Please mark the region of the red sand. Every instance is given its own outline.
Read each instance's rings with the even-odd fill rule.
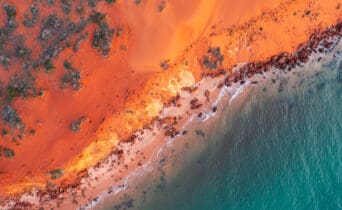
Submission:
[[[23,191],[28,187],[35,186],[44,190],[47,182],[58,184],[72,183],[79,172],[92,166],[109,154],[119,141],[125,140],[135,131],[150,123],[168,101],[180,91],[182,87],[190,86],[201,79],[201,74],[214,71],[202,66],[203,59],[210,47],[220,47],[225,60],[214,70],[229,69],[235,64],[241,62],[264,60],[273,55],[283,52],[292,52],[315,31],[337,23],[342,16],[342,11],[338,0],[313,1],[305,0],[281,1],[276,0],[260,1],[226,1],[222,0],[210,1],[187,1],[169,0],[161,12],[158,7],[161,1],[143,1],[138,5],[133,1],[118,1],[110,5],[101,0],[95,10],[106,14],[106,20],[114,29],[123,28],[119,37],[114,35],[109,56],[104,56],[91,46],[93,34],[97,24],[89,24],[84,30],[89,34],[76,53],[69,48],[62,51],[58,57],[53,59],[55,70],[47,74],[42,68],[32,74],[36,77],[36,86],[46,90],[41,97],[24,99],[18,98],[13,101],[13,106],[18,112],[27,129],[35,129],[34,135],[28,134],[21,139],[18,146],[12,140],[12,135],[3,136],[0,145],[14,149],[15,155],[11,160],[0,156],[0,196],[7,197]],[[22,24],[24,14],[28,13],[30,2],[5,1],[16,6],[18,27],[16,33],[24,34],[26,46],[32,49],[32,57],[37,57],[42,51],[38,38],[40,31],[41,19],[35,27],[27,29]],[[81,69],[81,88],[77,91],[61,87],[61,78],[64,72],[63,64],[66,59],[75,67]],[[10,75],[21,71],[21,62],[10,66],[8,71],[0,64],[0,79],[7,85]],[[53,12],[57,12],[58,16],[65,17],[58,2],[56,6],[51,7],[37,3],[41,11],[39,17],[45,17]],[[70,123],[80,118],[85,115],[88,119],[82,123],[80,132],[76,133],[70,130]],[[58,168],[64,169],[64,176],[52,181],[46,173]],[[167,60],[170,67],[166,70],[162,70],[160,63]],[[70,14],[70,19],[78,20],[79,16],[73,10]],[[89,16],[91,10],[85,2],[85,17]],[[6,13],[0,13],[0,18],[5,25]]]

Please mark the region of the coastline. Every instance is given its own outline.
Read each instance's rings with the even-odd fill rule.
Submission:
[[[76,208],[77,205],[84,205],[79,208],[92,208],[106,196],[113,194],[118,196],[125,191],[129,184],[130,179],[140,176],[140,169],[146,173],[150,172],[154,168],[149,166],[150,162],[159,162],[158,154],[160,154],[160,148],[165,145],[165,135],[167,144],[170,146],[175,141],[180,141],[180,138],[188,138],[189,133],[183,132],[189,130],[188,126],[193,127],[196,123],[213,120],[224,104],[232,104],[236,99],[248,96],[248,86],[256,83],[263,79],[265,72],[269,72],[272,68],[276,68],[282,71],[289,71],[297,66],[305,65],[306,62],[310,62],[309,56],[313,53],[320,52],[320,47],[323,46],[322,56],[333,49],[335,44],[330,38],[336,36],[339,41],[342,31],[341,32],[342,23],[338,23],[334,28],[330,28],[327,32],[319,33],[311,37],[307,46],[300,46],[298,51],[292,54],[282,54],[271,57],[267,62],[255,62],[246,64],[242,64],[234,68],[237,75],[231,76],[225,76],[223,72],[214,75],[210,74],[205,76],[202,80],[192,87],[183,90],[178,97],[172,100],[169,107],[165,107],[159,117],[146,129],[139,131],[132,135],[131,142],[121,142],[118,148],[110,156],[93,168],[87,170],[86,176],[80,178],[79,182],[73,186],[66,186],[65,188],[51,189],[46,192],[36,191],[19,199],[10,201],[8,207],[24,207],[37,208],[33,205],[48,207],[55,206],[62,208]],[[197,135],[202,136],[201,131]],[[241,87],[247,87],[242,90]],[[106,186],[115,186],[109,188]],[[322,41],[322,45],[318,44]],[[86,193],[86,197],[82,196]]]
[[[328,0],[324,2],[305,0],[287,0],[247,1],[237,2],[220,0],[210,1],[201,0],[194,4],[182,1],[169,1],[163,11],[157,11],[157,1],[144,1],[138,2],[122,0],[110,3],[100,0],[95,8],[83,1],[73,3],[71,7],[84,6],[85,14],[80,14],[73,12],[67,18],[63,13],[63,2],[55,2],[55,6],[43,7],[48,4],[43,1],[36,2],[41,13],[40,20],[46,20],[51,11],[58,13],[57,17],[67,23],[69,18],[86,18],[90,24],[85,30],[94,36],[99,24],[92,23],[92,9],[106,16],[105,21],[112,27],[122,32],[113,38],[109,56],[102,56],[100,49],[93,49],[91,36],[82,44],[76,53],[69,48],[64,48],[64,42],[50,47],[63,49],[60,55],[51,59],[56,67],[55,71],[48,73],[44,71],[44,66],[37,71],[30,70],[37,79],[36,87],[43,89],[44,94],[35,99],[18,97],[10,104],[16,109],[31,135],[17,135],[13,132],[5,137],[0,148],[12,149],[15,155],[2,156],[0,162],[2,170],[1,176],[0,201],[15,200],[25,192],[29,193],[33,188],[44,200],[55,199],[69,189],[77,188],[89,169],[104,160],[111,152],[120,155],[121,151],[116,147],[119,141],[135,141],[139,136],[132,134],[150,126],[158,117],[159,111],[170,101],[176,103],[176,99],[172,100],[182,89],[191,91],[194,83],[199,81],[209,73],[213,76],[223,74],[233,75],[232,68],[237,63],[267,60],[271,56],[284,52],[294,52],[300,43],[306,43],[310,35],[337,23],[341,14],[340,3],[335,0]],[[41,40],[37,40],[42,24],[38,24],[32,29],[27,29],[20,23],[15,34],[22,35],[26,38],[24,46],[35,50],[25,59],[11,59],[10,71],[1,71],[2,79],[7,80],[17,72],[26,79],[31,75],[22,75],[21,64],[34,59],[40,59],[39,54],[50,56]],[[81,79],[74,84],[77,89],[79,81],[82,86],[80,90],[68,90],[60,87],[62,76],[80,68],[81,72]],[[10,0],[4,0],[16,7],[18,13],[17,18],[19,22],[30,8],[30,2],[18,4]],[[82,121],[84,115],[90,118],[80,125],[81,132],[70,128],[71,124]],[[24,80],[19,77],[17,81],[3,84],[10,87]],[[174,136],[177,131],[171,128],[167,133]],[[191,104],[194,108],[201,105],[195,100]],[[234,13],[230,12],[232,3],[237,7]],[[31,36],[25,36],[32,30],[36,33]],[[71,38],[77,38],[78,34],[72,34]],[[14,140],[20,140],[20,146]],[[3,13],[4,21],[7,14]],[[64,26],[63,31],[69,31]],[[8,50],[14,47],[8,46]]]
[[[341,191],[335,188],[328,183],[339,183],[340,177],[338,172],[341,168],[340,162],[341,156],[337,149],[334,160],[326,157],[325,161],[332,162],[329,168],[321,160],[322,156],[337,148],[341,134],[339,130],[339,106],[329,102],[333,101],[340,105],[341,94],[341,44],[334,52],[318,60],[320,55],[313,55],[307,64],[290,72],[284,72],[274,69],[260,82],[256,85],[250,86],[250,93],[246,96],[242,94],[229,105],[227,100],[222,111],[219,109],[213,122],[203,123],[203,127],[208,126],[208,132],[204,132],[206,138],[186,139],[192,147],[188,150],[174,149],[181,155],[172,157],[169,161],[175,167],[172,171],[166,167],[164,180],[155,179],[153,184],[149,187],[143,187],[150,194],[140,205],[137,201],[132,209],[232,209],[301,209],[305,207],[340,206],[335,194]],[[115,202],[108,202],[107,208],[98,208],[105,209],[115,208]],[[199,151],[198,142],[205,145],[204,151]],[[272,201],[274,195],[277,199],[281,195],[287,199]],[[169,171],[176,174],[167,177]],[[327,197],[331,200],[330,204],[326,204]],[[195,124],[193,129],[202,129]],[[333,108],[334,112],[329,111],[330,104]],[[297,199],[302,195],[307,199]],[[330,148],[322,152],[321,148]],[[129,196],[135,200],[137,196]],[[327,133],[332,128],[331,135]],[[160,170],[160,177],[164,172]],[[315,177],[316,182],[310,178]],[[185,156],[184,153],[192,153]],[[301,188],[304,183],[305,189]],[[323,186],[324,192],[320,191]]]
[[[146,189],[150,189],[152,196],[164,190],[163,182],[167,181],[171,182],[184,167],[190,159],[196,159],[206,148],[208,144],[215,144],[208,138],[207,134],[213,139],[215,139],[215,132],[221,130],[216,127],[223,127],[229,130],[229,125],[217,125],[217,122],[222,121],[222,112],[227,112],[232,113],[227,118],[238,115],[239,111],[245,106],[250,97],[263,97],[255,93],[264,91],[260,89],[263,86],[272,87],[276,86],[277,88],[267,90],[268,97],[282,93],[281,86],[281,81],[285,80],[288,82],[286,85],[293,88],[297,85],[301,86],[302,80],[313,79],[323,72],[320,70],[320,66],[324,65],[332,60],[334,55],[341,55],[336,52],[342,49],[341,40],[336,48],[324,58],[320,57],[324,54],[315,54],[310,57],[305,65],[296,68],[291,71],[285,73],[276,68],[271,68],[270,72],[262,75],[258,78],[252,78],[241,86],[232,87],[236,90],[234,93],[229,92],[230,89],[224,88],[220,90],[217,99],[211,104],[218,110],[214,113],[210,110],[201,117],[189,118],[192,123],[187,129],[189,136],[179,136],[174,139],[168,139],[172,141],[172,149],[169,148],[161,158],[157,153],[152,169],[159,171],[154,174],[149,170],[145,171],[145,175],[156,177],[155,179],[142,177],[139,176],[131,183],[135,186],[148,185],[146,182],[151,184],[147,187],[145,186],[140,188],[131,186],[127,193],[118,197],[112,196],[113,198],[106,201],[99,201],[98,206],[95,206],[95,209],[110,209],[110,207],[130,207],[134,199],[134,204],[138,203],[135,207],[139,206],[139,202],[144,202],[149,199],[147,193],[141,195]],[[253,84],[256,79],[259,83]],[[272,80],[276,80],[275,84]],[[156,187],[156,191],[152,190]],[[197,133],[200,129],[200,134]],[[309,69],[313,69],[311,72]]]

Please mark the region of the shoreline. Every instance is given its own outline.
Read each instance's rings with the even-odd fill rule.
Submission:
[[[155,155],[157,155],[166,136],[167,143],[172,142],[178,137],[187,135],[185,126],[192,125],[190,120],[200,118],[203,122],[214,116],[222,99],[226,95],[226,91],[233,91],[229,99],[229,104],[240,94],[246,94],[246,90],[240,88],[259,81],[248,81],[259,75],[264,75],[264,73],[270,71],[272,67],[284,71],[289,71],[309,61],[309,57],[314,53],[329,53],[340,41],[342,34],[342,21],[335,26],[324,32],[313,34],[308,41],[307,45],[298,47],[296,52],[291,54],[283,53],[272,57],[264,62],[251,62],[235,68],[233,75],[225,76],[223,71],[218,73],[203,75],[202,80],[193,87],[182,91],[169,105],[174,105],[164,107],[160,117],[148,126],[146,126],[151,128],[135,132],[129,139],[129,141],[119,143],[118,148],[107,158],[85,172],[85,176],[79,178],[79,183],[75,182],[73,185],[47,190],[46,192],[40,191],[33,192],[31,195],[27,194],[20,199],[8,199],[9,205],[4,207],[35,208],[38,206],[51,207],[49,204],[62,207],[82,205],[82,203],[84,208],[90,208],[96,205],[100,200],[99,195],[109,195],[122,192],[126,187],[132,173],[134,174],[137,169],[136,165],[143,168],[147,167],[147,163],[152,160]],[[113,177],[115,182],[120,183],[124,179],[123,184],[119,185],[115,188],[108,188],[105,186],[113,186]],[[85,185],[96,188],[89,191],[89,193],[84,190]],[[198,112],[198,110],[207,110],[207,113]],[[337,40],[335,43],[331,40],[334,36]],[[81,195],[87,193],[87,199]],[[68,200],[69,195],[74,198]],[[185,127],[179,127],[183,123]],[[108,170],[114,167],[114,170]],[[136,158],[139,154],[140,158]]]
[[[189,120],[184,126],[189,125],[189,122],[193,122],[186,129],[190,135],[190,137],[179,136],[169,139],[170,147],[174,147],[175,152],[170,149],[165,152],[164,156],[159,157],[159,152],[155,154],[156,158],[153,169],[159,171],[164,180],[170,181],[176,177],[180,170],[183,170],[183,160],[187,165],[186,161],[188,157],[193,158],[204,151],[207,145],[213,142],[209,139],[202,140],[199,144],[197,139],[202,137],[202,134],[196,135],[198,129],[202,131],[206,136],[202,138],[208,138],[206,133],[209,133],[209,136],[216,135],[216,125],[218,120],[219,122],[223,112],[227,112],[226,109],[233,110],[232,115],[236,115],[236,110],[240,110],[246,103],[247,100],[257,92],[262,92],[262,90],[258,90],[259,87],[252,85],[252,80],[248,80],[245,84],[235,88],[235,92],[232,93],[224,87],[220,90],[217,98],[212,104],[213,106],[217,106],[217,112],[213,113],[209,110],[204,114],[202,119],[192,114]],[[313,70],[312,72],[306,70],[311,66],[322,65],[329,62],[332,57],[332,53],[328,59],[323,58],[323,64],[316,61],[322,55],[316,54],[309,58],[307,65],[303,67],[297,68],[293,71],[294,75],[285,74],[274,68],[268,73],[259,78],[261,84],[271,86],[276,85],[271,82],[273,77],[276,76],[280,81],[283,77],[293,81],[286,85],[294,85],[293,82],[299,82],[300,78],[296,76],[301,73],[308,76],[303,76],[308,79],[316,75],[317,69]],[[139,190],[144,192],[146,187],[142,189],[134,186],[146,185],[146,182],[145,178],[139,175],[133,180],[131,188],[126,189],[129,191],[135,191],[129,196],[126,195],[131,193],[124,194],[126,197],[126,202],[124,197],[121,197],[122,202],[104,201],[99,201],[95,209],[109,209],[110,204],[115,207],[117,203],[118,203],[124,206],[127,201],[127,198],[134,198],[134,201],[138,200],[138,208],[140,203],[139,197],[142,197],[138,192]],[[163,181],[156,179],[152,183],[148,184],[148,189],[155,188],[162,191],[157,183],[161,182],[161,186]],[[191,149],[186,151],[192,154],[182,154],[185,152],[183,143],[191,145]],[[178,157],[164,158],[171,156],[167,153],[179,153],[182,152]],[[276,88],[273,90],[267,90],[272,94],[280,94],[278,89]],[[148,171],[142,173],[158,177],[149,171]],[[151,191],[152,197],[158,192]],[[160,160],[164,160],[162,165],[160,165]],[[338,49],[342,49],[341,42]],[[168,164],[173,164],[169,169]],[[191,137],[191,133],[195,133],[195,135]],[[176,161],[176,165],[170,162]],[[168,145],[165,145],[161,148],[168,147]],[[183,156],[188,156],[185,158],[181,157]],[[147,182],[152,182],[149,179]],[[114,194],[108,197],[115,196]],[[210,129],[206,128],[208,125]],[[208,120],[208,122],[203,122]]]

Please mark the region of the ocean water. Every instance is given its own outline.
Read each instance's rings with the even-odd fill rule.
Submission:
[[[162,187],[158,185],[148,188],[151,192],[149,197],[139,204],[135,204],[134,209],[167,210],[258,209],[342,209],[342,66],[340,53],[335,54],[335,59],[324,64],[317,64],[310,66],[304,72],[292,72],[285,74],[275,74],[253,88],[252,93],[238,110],[228,105],[224,109],[221,115],[217,120],[216,127],[210,132],[205,133],[206,147],[203,151],[190,159],[182,162],[183,166],[175,178],[169,179],[161,177]]]

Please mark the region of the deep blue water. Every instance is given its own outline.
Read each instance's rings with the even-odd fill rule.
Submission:
[[[284,80],[285,88],[276,94],[268,94],[269,89],[279,89],[279,82],[262,87],[258,87],[254,96],[249,99],[239,113],[231,113],[228,106],[226,111],[227,115],[220,118],[218,129],[213,135],[207,134],[206,138],[213,138],[207,149],[200,156],[189,162],[175,179],[166,183],[162,190],[157,191],[150,200],[139,206],[134,206],[139,209],[173,210],[248,209],[342,209],[342,66],[337,61],[325,66],[323,70],[311,78],[297,81],[296,86],[292,86]]]

